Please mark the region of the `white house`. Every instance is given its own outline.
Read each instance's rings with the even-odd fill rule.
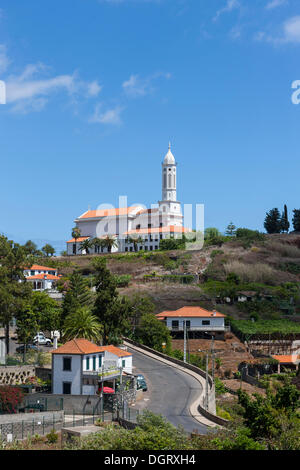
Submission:
[[[109,208],[94,210],[89,210],[78,217],[75,221],[76,226],[80,231],[80,238],[75,239],[73,238],[67,242],[67,255],[86,254],[86,250],[81,249],[81,243],[86,240],[91,240],[95,238],[102,239],[108,236],[115,238],[117,245],[111,250],[124,252],[144,249],[150,251],[158,249],[161,240],[167,238],[182,238],[182,234],[191,232],[191,230],[183,227],[183,217],[180,203],[177,199],[177,164],[171,150],[170,144],[168,151],[164,158],[162,165],[162,197],[157,206],[147,210],[143,205],[136,205],[131,207]],[[88,253],[108,252],[107,248],[99,246],[90,248]],[[139,241],[136,248],[132,241],[135,237]]]
[[[55,283],[60,279],[56,268],[47,267],[38,265],[34,265],[24,270],[24,275],[27,281],[32,283],[33,290],[38,291],[50,290],[54,288]]]
[[[88,340],[80,338],[71,340],[60,347],[52,351],[52,394],[95,395],[103,382],[111,382],[111,387],[115,389],[115,381],[123,372],[132,373],[132,356],[129,352],[111,345],[105,346],[98,346]]]
[[[208,311],[200,307],[194,306],[186,306],[174,311],[164,311],[156,315],[159,320],[164,321],[166,325],[172,333],[183,332],[185,323],[186,327],[189,332],[196,332],[213,334],[217,337],[223,336],[224,333],[227,329],[225,322],[226,315],[223,314],[216,311]]]

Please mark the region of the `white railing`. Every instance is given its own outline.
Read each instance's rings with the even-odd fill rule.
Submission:
[[[191,327],[187,327],[187,331],[209,331],[230,331],[230,326],[217,326],[207,325],[205,326],[199,326]],[[178,325],[180,326],[167,326],[169,330],[174,331],[183,331],[184,329],[182,325]]]

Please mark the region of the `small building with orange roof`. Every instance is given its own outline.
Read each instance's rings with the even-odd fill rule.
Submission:
[[[214,334],[216,337],[221,338],[226,330],[225,321],[226,315],[223,314],[215,310],[211,311],[205,310],[204,308],[196,306],[186,306],[174,311],[164,311],[156,315],[157,318],[165,323],[168,328],[172,333],[183,332],[185,324],[187,330],[194,333],[205,333]]]
[[[24,275],[27,281],[31,282],[33,290],[37,291],[52,290],[54,287],[56,282],[59,281],[60,277],[56,268],[50,267],[35,264],[28,268],[24,269]]]
[[[132,374],[132,354],[122,349],[112,345],[104,346],[99,346],[84,338],[75,338],[56,349],[52,351],[52,394],[59,394],[84,395],[95,395],[103,382],[109,382],[111,387],[115,389],[115,384],[116,380],[123,372]]]
[[[294,353],[295,354],[283,355],[272,355],[272,358],[278,361],[278,373],[280,373],[281,367],[281,366],[285,366],[289,368],[297,369],[298,366],[300,362],[300,354]]]

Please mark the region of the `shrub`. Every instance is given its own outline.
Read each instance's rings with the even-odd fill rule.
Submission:
[[[226,393],[226,389],[224,385],[221,380],[217,377],[215,377],[215,387],[216,395],[221,395],[225,393]]]
[[[217,416],[218,416],[222,418],[227,420],[231,420],[232,419],[229,413],[223,409],[218,406],[216,406],[216,412]]]
[[[276,270],[266,264],[258,263],[254,265],[250,265],[237,261],[232,261],[224,264],[224,268],[227,274],[234,273],[239,276],[242,282],[259,282],[273,284],[276,277]]]
[[[5,386],[0,386],[0,411],[8,413],[16,413],[17,411],[17,407],[22,403],[24,395],[22,390],[18,387],[8,386],[10,385],[3,385]]]
[[[300,250],[297,246],[288,244],[286,243],[282,243],[274,241],[269,241],[267,247],[273,252],[279,253],[281,256],[285,257],[296,258],[300,258]]]
[[[264,234],[256,230],[253,230],[245,228],[238,228],[236,231],[236,237],[239,238],[247,239],[250,241],[264,241],[265,239],[266,238]]]
[[[117,283],[117,287],[127,287],[129,285],[132,276],[128,274],[123,274],[125,275],[114,276],[115,279]]]
[[[47,443],[52,444],[56,443],[58,440],[58,432],[57,434],[53,428],[51,431],[51,432],[46,435]]]
[[[219,255],[225,254],[224,253],[224,251],[223,250],[219,250],[215,249],[217,250],[212,250],[211,255],[210,253],[211,258],[213,258]]]

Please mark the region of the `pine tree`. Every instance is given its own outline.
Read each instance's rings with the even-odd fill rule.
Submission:
[[[267,232],[267,233],[271,234],[276,233],[280,233],[282,228],[281,221],[281,216],[279,211],[278,208],[274,208],[267,212],[264,223],[264,226]]]
[[[299,232],[300,232],[300,209],[294,209],[293,212],[294,213],[292,221],[293,225],[294,231]]]
[[[230,223],[227,227],[225,233],[225,235],[230,236],[234,236],[236,233],[236,226],[232,223],[234,222],[230,222]]]
[[[93,314],[96,315],[103,328],[103,344],[118,343],[121,337],[129,329],[129,316],[131,312],[130,301],[124,298],[126,297],[120,298],[118,294],[116,281],[114,277],[106,266],[106,262],[104,258],[96,258],[93,262],[96,272],[95,284],[96,286],[96,297],[94,305]]]
[[[288,218],[288,214],[287,207],[288,206],[284,205],[284,210],[282,214],[281,223],[281,228],[282,232],[289,232],[290,224]]]
[[[88,282],[79,273],[74,271],[70,277],[69,287],[64,297],[62,305],[62,316],[61,318],[62,324],[68,315],[72,314],[78,309],[85,306],[91,306],[93,298]]]

